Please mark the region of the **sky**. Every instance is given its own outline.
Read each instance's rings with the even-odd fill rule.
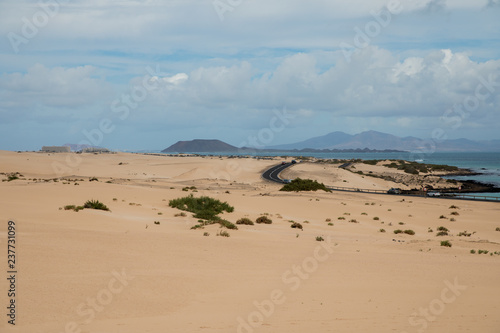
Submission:
[[[404,137],[438,138],[484,140],[500,139],[500,0],[230,0],[42,0],[38,1],[0,0],[0,150],[39,150],[42,145],[89,144],[117,150],[161,150],[180,140],[218,139],[236,146],[269,146],[295,142],[336,131],[352,134],[374,130]]]

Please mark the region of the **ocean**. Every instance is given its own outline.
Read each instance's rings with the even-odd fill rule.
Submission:
[[[487,153],[481,152],[438,152],[418,155],[407,152],[399,152],[387,153],[383,152],[375,153],[360,153],[352,152],[330,153],[308,152],[255,152],[252,156],[307,156],[326,159],[361,159],[366,160],[377,159],[381,160],[388,159],[398,159],[410,161],[414,161],[431,164],[441,164],[455,166],[461,168],[469,169],[480,174],[473,176],[460,176],[448,177],[457,180],[475,180],[483,183],[492,184],[500,188],[500,152],[491,152]],[[479,194],[477,195],[484,195],[500,197],[500,193],[493,193]],[[239,155],[232,153],[210,153],[217,155]],[[243,153],[240,155],[249,155]]]

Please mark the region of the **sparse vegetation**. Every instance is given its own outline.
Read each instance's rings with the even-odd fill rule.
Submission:
[[[291,224],[291,228],[295,228],[303,230],[303,228],[301,224],[297,222],[295,222]]]
[[[378,232],[385,233],[386,231],[386,230],[382,228],[378,230],[380,231]]]
[[[217,235],[218,236],[226,237],[230,237],[230,235],[227,231],[223,230],[222,230],[218,232]]]
[[[448,208],[451,209],[459,209],[459,207],[454,205],[452,205]]]
[[[97,200],[89,200],[82,206],[85,208],[100,210],[109,211],[109,209],[106,205],[101,202]]]
[[[440,231],[435,235],[438,236],[447,236],[448,234],[448,232],[446,231]]]
[[[496,227],[495,231],[500,231],[500,227]]]
[[[352,219],[348,221],[351,223],[359,223],[356,219]]]
[[[412,230],[405,230],[404,233],[410,235],[415,235],[415,232]]]
[[[338,220],[345,220],[345,217],[341,216],[342,217],[338,217]]]
[[[320,236],[317,236],[316,239],[316,241],[324,241],[324,238]]]
[[[334,224],[330,222],[330,223],[327,224],[330,226],[334,226]]]
[[[374,220],[378,221],[379,219],[380,218],[376,216],[372,218],[374,219],[372,220]]]
[[[184,212],[180,212],[182,213],[177,213],[173,216],[176,217],[185,217],[188,215]]]
[[[248,218],[241,218],[236,221],[236,224],[247,225],[254,225],[254,222]]]
[[[438,218],[441,219],[447,219],[447,217],[443,215],[442,215]]]
[[[225,211],[229,213],[233,212],[235,209],[226,202],[222,202],[216,199],[204,196],[196,198],[191,194],[190,196],[171,200],[169,202],[169,206],[178,209],[194,213],[192,217],[198,218],[203,220],[207,220],[206,224],[218,223],[223,226],[229,229],[237,229],[236,225],[219,217],[218,214],[219,214]]]
[[[454,211],[449,214],[452,215],[456,216],[461,215],[456,211]]]
[[[473,249],[471,249],[470,252],[471,254],[475,254],[477,252]]]
[[[468,233],[467,231],[462,231],[464,232],[461,232],[457,235],[460,236],[469,237],[473,234],[472,233]]]
[[[203,236],[210,236],[210,233],[206,232],[204,232]]]
[[[327,192],[331,192],[323,183],[319,183],[315,180],[307,179],[295,178],[297,179],[293,179],[290,183],[284,185],[280,190],[281,191],[313,191],[322,190]]]
[[[262,215],[264,216],[261,216],[256,219],[256,223],[261,224],[272,224],[272,220],[268,218],[269,217]]]
[[[225,211],[229,213],[234,212],[234,207],[230,206],[227,202],[222,202],[216,199],[204,196],[196,198],[191,195],[190,196],[171,200],[169,202],[170,207],[194,213],[193,217],[208,220],[212,220],[216,219],[217,215]]]
[[[445,241],[441,241],[440,245],[443,246],[448,247],[452,247],[452,245],[450,241],[446,240]]]
[[[403,230],[399,229],[397,229],[393,231],[395,233],[393,234],[398,234],[403,233]]]

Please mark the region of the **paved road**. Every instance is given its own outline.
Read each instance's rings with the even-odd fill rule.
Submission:
[[[280,173],[287,168],[293,165],[292,163],[284,163],[286,164],[281,164],[274,166],[269,169],[266,170],[262,175],[263,178],[267,180],[283,184],[285,183],[279,176]]]
[[[293,163],[286,163],[282,164],[276,165],[266,170],[262,175],[264,179],[282,184],[285,184],[285,181],[279,177],[280,173],[287,168],[293,165]],[[406,197],[411,197],[420,196],[422,195],[405,194],[401,194],[397,195],[393,194],[389,194],[385,191],[380,191],[360,189],[335,187],[326,187],[330,189],[330,190],[337,191],[378,194],[397,196]],[[428,197],[428,198],[464,200],[486,201],[489,202],[500,202],[500,199],[496,198],[480,197],[473,198],[472,194],[470,198],[457,196],[449,196],[441,195],[443,196],[432,197]]]

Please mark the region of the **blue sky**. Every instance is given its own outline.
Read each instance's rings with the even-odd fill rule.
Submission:
[[[448,138],[467,138],[477,140],[499,139],[500,111],[500,0],[373,0],[341,1],[253,0],[97,1],[44,0],[40,2],[3,0],[0,7],[0,150],[38,150],[43,145],[88,142],[118,150],[162,149],[180,140],[217,138],[237,146],[271,129],[274,133],[261,143],[271,145],[294,142],[335,131],[353,134],[368,130],[375,130],[401,136],[431,137],[436,130],[442,130]],[[291,116],[279,131],[271,126],[277,111]]]

